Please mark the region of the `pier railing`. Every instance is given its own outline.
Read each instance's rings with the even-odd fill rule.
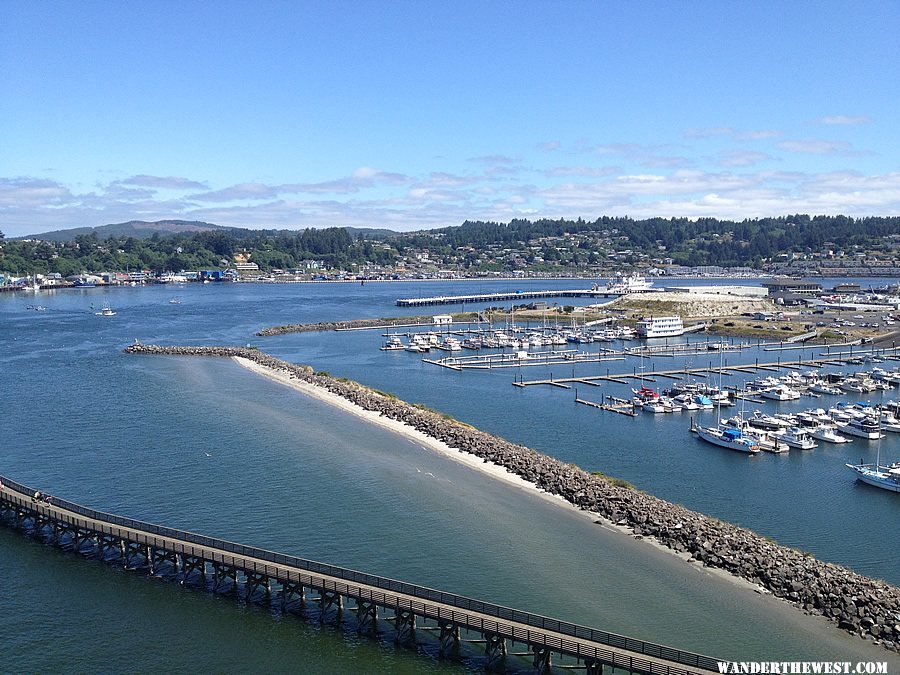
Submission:
[[[75,513],[89,519],[154,535],[261,560],[310,572],[407,595],[514,622],[576,638],[590,641],[706,670],[717,671],[717,660],[707,656],[555,619],[393,579],[240,544],[221,539],[111,514],[80,505],[54,496],[52,506]],[[0,483],[29,499],[36,490],[0,475]]]

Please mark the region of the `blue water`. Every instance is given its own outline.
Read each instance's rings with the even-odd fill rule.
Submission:
[[[513,370],[457,373],[424,364],[413,354],[380,352],[378,332],[296,334],[264,339],[252,336],[257,329],[275,324],[404,314],[392,304],[397,297],[555,287],[581,288],[586,282],[398,283],[394,284],[192,285],[177,290],[181,305],[168,304],[173,288],[90,289],[0,296],[0,383],[4,397],[0,441],[0,473],[94,507],[448,590],[680,647],[735,658],[880,658],[885,654],[774,601],[745,590],[650,546],[602,529],[584,517],[474,471],[221,360],[128,357],[120,349],[135,339],[172,344],[246,344],[374,386],[590,469],[627,479],[642,489],[714,516],[741,523],[777,540],[896,583],[900,575],[890,532],[900,509],[898,496],[857,484],[842,462],[873,457],[877,446],[863,441],[801,453],[750,458],[701,444],[688,433],[688,415],[628,418],[574,405],[572,392],[546,387],[514,389]],[[15,592],[0,593],[0,634],[14,636],[0,658],[0,671],[207,669],[229,672],[311,670],[319,672],[420,672],[475,667],[475,660],[453,665],[393,648],[389,639],[371,640],[245,607],[77,559],[0,529],[0,579],[15,580]],[[587,398],[626,390],[605,384],[581,393]],[[93,314],[106,301],[118,312],[113,318]],[[897,454],[896,439],[882,441],[882,456]],[[521,369],[526,380],[545,376],[544,368]],[[58,640],[39,640],[35,628],[52,629]],[[78,648],[102,634],[103,649]],[[628,370],[636,364],[613,362],[601,368]],[[596,364],[578,367],[577,374],[601,372]],[[38,301],[47,311],[26,310]]]

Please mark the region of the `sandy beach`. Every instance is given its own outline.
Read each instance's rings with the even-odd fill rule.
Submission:
[[[529,491],[554,504],[597,522],[607,530],[627,536],[632,536],[631,528],[618,525],[598,514],[582,510],[559,496],[550,494],[503,467],[452,447],[406,424],[365,409],[323,388],[292,378],[286,373],[266,367],[242,357],[232,357],[236,363],[257,374],[354,415],[368,422],[393,432],[469,467],[515,487]],[[689,554],[677,552],[659,543],[651,537],[641,537],[644,542],[685,562],[691,568],[726,580],[741,588],[769,594],[758,585],[719,569],[703,567],[694,563]]]

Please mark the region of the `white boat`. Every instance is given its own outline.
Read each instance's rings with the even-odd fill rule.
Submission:
[[[852,418],[842,429],[843,433],[871,440],[876,440],[884,437],[880,430],[880,427],[877,419],[873,417],[864,417],[862,418]]]
[[[852,441],[837,433],[833,427],[825,425],[821,425],[807,430],[811,438],[818,440],[831,443],[848,443]]]
[[[860,381],[854,378],[850,378],[840,383],[839,388],[845,392],[854,393],[862,393],[866,391],[866,389]]]
[[[684,335],[684,328],[681,316],[675,316],[651,317],[639,320],[636,324],[636,332],[639,337],[644,338],[651,338],[674,337]]]
[[[829,384],[823,380],[817,380],[809,385],[809,391],[820,394],[835,395],[839,395],[842,393],[840,389],[835,386]]]
[[[752,416],[748,419],[749,424],[757,428],[776,431],[785,429],[790,426],[790,423],[782,419],[766,415],[759,411],[755,411]]]
[[[780,401],[796,400],[800,398],[801,394],[797,391],[784,384],[780,384],[772,388],[764,390],[760,392],[760,395],[765,398]]]
[[[437,346],[441,349],[447,351],[460,351],[462,348],[462,343],[457,339],[453,337],[448,337],[444,339],[444,341]]]
[[[115,316],[116,312],[110,308],[108,304],[103,306],[103,308],[99,311],[95,312],[95,315],[100,316]]]
[[[646,278],[636,273],[626,276],[618,275],[606,285],[604,292],[611,294],[623,294],[648,291],[652,289],[652,282],[648,282]]]
[[[797,427],[792,427],[786,430],[773,432],[772,435],[777,437],[778,441],[784,443],[791,447],[806,450],[810,450],[819,446],[812,440],[806,431]]]
[[[645,399],[641,401],[642,408],[645,412],[654,413],[660,413],[673,412],[658,398],[654,399]]]
[[[860,464],[858,465],[846,464],[847,467],[855,471],[859,480],[873,486],[895,492],[900,492],[900,463],[896,463],[889,466],[880,466],[876,460],[876,464]]]
[[[760,452],[760,447],[750,439],[744,435],[740,429],[728,428],[714,428],[698,426],[693,429],[701,439],[709,443],[741,452],[752,454]]]
[[[176,297],[174,297],[169,300],[169,304],[181,304],[181,300]]]
[[[680,394],[673,397],[672,400],[684,410],[700,410],[701,408],[700,404],[694,400],[689,394]],[[709,408],[713,407],[710,401]]]
[[[780,445],[777,440],[770,436],[768,432],[750,426],[744,418],[740,415],[736,415],[720,422],[720,427],[725,428],[729,427],[741,430],[742,434],[756,444],[762,451],[774,453],[781,453],[788,451],[788,446],[782,443]]]
[[[881,415],[879,419],[881,428],[883,430],[890,431],[896,433],[900,433],[900,421],[890,411],[882,410]]]
[[[390,335],[380,349],[380,350],[385,351],[395,351],[404,350],[405,346],[398,335]]]

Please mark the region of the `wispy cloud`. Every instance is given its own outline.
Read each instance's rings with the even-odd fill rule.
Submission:
[[[706,139],[720,137],[726,137],[738,140],[763,140],[778,137],[783,133],[772,129],[746,130],[739,130],[726,126],[696,129],[689,129],[684,133],[684,137],[690,139]]]
[[[866,124],[871,122],[871,118],[864,116],[834,115],[836,116],[827,116],[821,118],[816,122],[823,125],[838,126],[849,126]]]
[[[560,166],[545,170],[544,175],[552,177],[568,176],[596,177],[613,175],[621,171],[620,167],[612,166],[599,167],[579,166]]]
[[[185,178],[172,176],[162,177],[147,175],[138,175],[117,181],[119,184],[158,189],[183,190],[196,190],[207,189],[208,186],[204,183]]]
[[[540,151],[545,152],[552,152],[561,149],[561,141],[549,141],[547,142],[538,143],[537,147]]]
[[[786,140],[778,143],[778,147],[789,152],[812,154],[845,154],[849,152],[851,147],[849,143],[845,141],[836,141],[820,139],[803,139],[801,140]]]
[[[504,174],[491,173],[498,166],[516,167],[512,164],[489,164],[471,173],[431,172],[418,177],[363,167],[344,177],[316,183],[273,184],[248,182],[173,198],[160,198],[159,189],[116,180],[81,192],[58,181],[35,177],[0,177],[0,228],[9,236],[53,229],[140,219],[185,218],[243,227],[291,228],[337,226],[377,226],[406,230],[458,224],[469,218],[504,221],[518,217],[594,217],[609,215],[743,218],[790,213],[843,213],[854,216],[900,213],[900,172],[867,174],[851,169],[822,171],[784,170],[769,170],[782,161],[765,153],[729,150],[705,159],[705,165],[718,165],[719,171],[663,167],[649,168],[634,160],[619,166],[572,165]]]
[[[775,158],[766,153],[757,151],[733,150],[720,152],[715,161],[721,166],[728,167],[743,167],[755,165],[761,162],[774,160]]]

